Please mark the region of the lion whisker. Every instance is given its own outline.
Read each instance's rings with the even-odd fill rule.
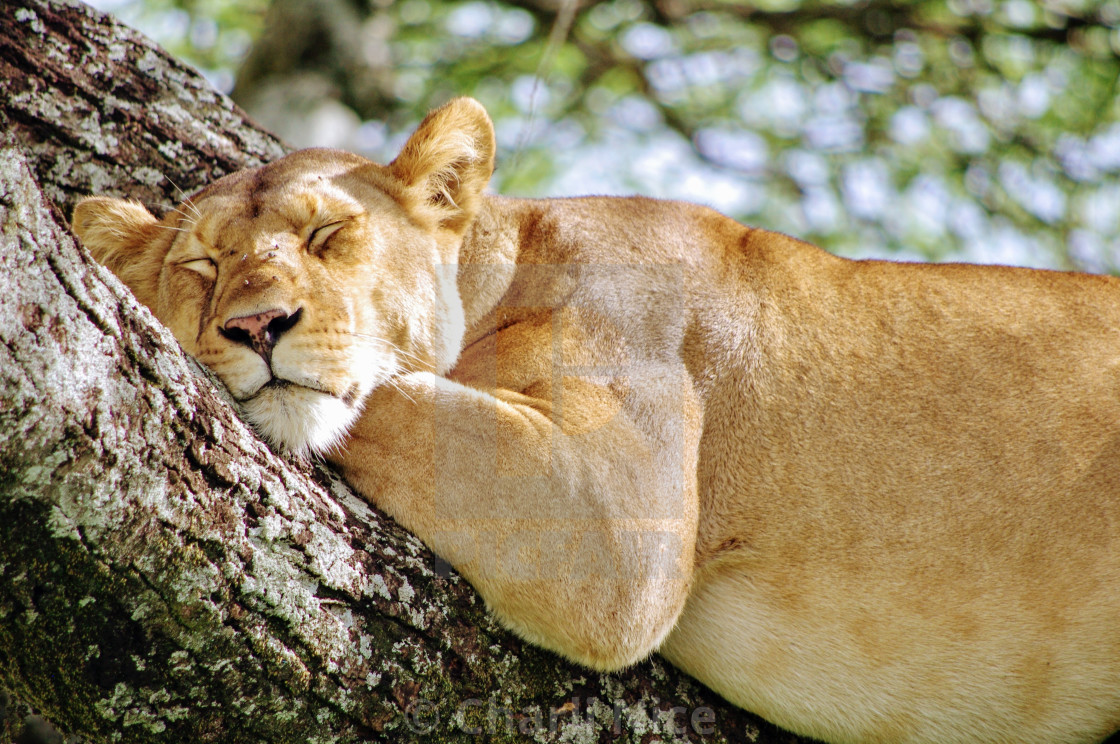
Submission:
[[[173,186],[182,198],[184,204],[185,204],[195,213],[196,217],[202,218],[202,214],[198,208],[178,185],[170,177],[163,173],[165,179]]]
[[[404,357],[420,363],[427,363],[427,360],[411,352],[405,350],[389,340],[372,334],[368,334],[357,332],[351,332],[351,335],[366,340],[376,341],[388,347],[392,350]]]
[[[392,388],[398,392],[415,405],[417,401],[411,396],[397,383],[391,378],[386,381]]]
[[[182,221],[193,226],[197,223],[197,218],[190,214],[177,207],[172,211],[181,215],[181,218]]]
[[[202,214],[198,207],[197,207],[189,197],[188,197],[183,200],[183,203],[189,207],[194,214],[196,218],[201,218]]]

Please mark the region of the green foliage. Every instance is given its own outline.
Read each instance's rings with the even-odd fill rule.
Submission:
[[[495,182],[500,190],[528,195],[639,192],[707,203],[745,221],[797,234],[845,254],[944,259],[952,257],[1104,271],[1120,269],[1120,57],[1120,0],[929,0],[767,0],[750,4],[718,0],[687,2],[615,0],[585,4],[566,28],[552,1],[406,0],[365,6],[366,17],[390,25],[391,92],[370,117],[386,124],[389,135],[372,143],[371,154],[384,159],[426,109],[454,95],[476,95],[498,122],[503,161]],[[259,26],[263,0],[157,0],[145,13],[187,12],[194,23],[214,23],[225,34],[252,34]],[[235,58],[238,48],[192,48],[190,35],[172,50],[215,70]]]

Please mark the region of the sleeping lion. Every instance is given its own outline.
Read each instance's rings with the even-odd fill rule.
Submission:
[[[783,235],[744,226],[701,206],[640,198],[514,199],[484,194],[496,154],[492,123],[477,101],[458,99],[431,113],[388,167],[335,150],[310,149],[220,179],[159,220],[138,203],[98,196],[79,203],[72,227],[96,258],[115,272],[195,356],[223,380],[260,434],[280,450],[327,458],[362,495],[411,530],[473,583],[500,621],[524,638],[598,671],[626,667],[655,651],[736,704],[800,734],[835,743],[1097,742],[1120,726],[1120,281],[1104,277],[1009,268],[845,260]]]

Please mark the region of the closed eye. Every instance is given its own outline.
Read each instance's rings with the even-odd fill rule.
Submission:
[[[316,229],[311,233],[308,244],[309,250],[314,251],[321,250],[332,235],[344,226],[346,220],[342,220],[324,225]]]
[[[207,278],[212,280],[216,278],[217,268],[213,260],[207,257],[202,257],[179,262],[177,265],[195,272]]]

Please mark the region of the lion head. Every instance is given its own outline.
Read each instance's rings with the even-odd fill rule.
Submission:
[[[322,149],[301,150],[267,165],[234,173],[208,186],[159,219],[137,202],[105,197],[86,198],[74,209],[73,230],[98,261],[110,268],[176,337],[185,350],[213,370],[241,403],[248,419],[271,444],[298,454],[321,453],[337,444],[358,416],[369,391],[404,373],[418,371],[446,372],[453,366],[463,341],[463,313],[454,270],[463,235],[480,206],[482,193],[492,173],[495,147],[492,123],[479,103],[458,98],[428,115],[391,165],[383,166],[347,152]]]

